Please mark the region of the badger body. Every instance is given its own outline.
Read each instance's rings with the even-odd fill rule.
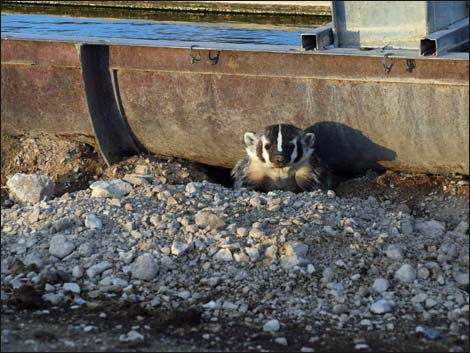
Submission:
[[[231,172],[235,188],[245,187],[254,190],[266,192],[273,190],[282,190],[296,192],[311,191],[320,187],[326,190],[333,188],[333,180],[331,171],[314,152],[315,134],[306,132],[289,124],[277,124],[265,127],[264,134],[258,135],[252,132],[245,133],[244,140],[246,147],[247,156],[239,161]]]

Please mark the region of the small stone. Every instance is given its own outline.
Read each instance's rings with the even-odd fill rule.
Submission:
[[[141,175],[145,175],[150,173],[150,170],[148,166],[144,165],[136,165],[135,169],[135,173]]]
[[[373,313],[378,314],[382,314],[390,312],[392,309],[390,304],[384,299],[381,299],[377,301],[370,306],[370,311]]]
[[[209,227],[209,229],[218,229],[224,226],[225,222],[219,217],[211,212],[199,211],[195,216],[195,224],[201,228]]]
[[[265,233],[261,230],[257,228],[252,228],[249,232],[249,237],[257,239],[261,238],[265,236]]]
[[[399,260],[403,259],[403,254],[401,249],[398,245],[392,244],[388,246],[385,252],[387,256],[388,257],[393,260]]]
[[[43,300],[48,302],[52,304],[53,305],[57,305],[61,303],[65,298],[64,294],[60,293],[55,294],[53,293],[47,293],[42,296],[42,298]]]
[[[426,235],[430,237],[439,237],[443,235],[445,231],[445,225],[441,222],[439,222],[435,220],[431,220],[429,221],[422,221],[416,222],[415,226],[415,230],[420,233]]]
[[[51,200],[54,196],[54,187],[52,182],[48,175],[31,174],[17,173],[8,179],[6,184],[9,190],[10,196],[11,198],[21,202],[34,204],[44,200]]]
[[[418,278],[423,279],[427,279],[430,275],[430,271],[425,267],[421,267],[417,270],[417,274]]]
[[[112,266],[111,265],[108,261],[103,261],[99,263],[94,265],[89,268],[88,268],[86,272],[89,278],[92,279],[97,275],[100,274]]]
[[[341,314],[348,311],[349,310],[347,305],[343,304],[337,304],[333,306],[332,310],[334,314]]]
[[[288,343],[286,338],[284,337],[276,337],[275,339],[275,343],[283,346],[287,346]]]
[[[131,342],[142,341],[144,340],[144,336],[137,331],[136,330],[132,330],[125,334],[119,336],[119,341],[122,342]]]
[[[387,280],[383,278],[378,278],[374,281],[373,285],[373,289],[379,293],[382,293],[388,290],[389,284],[388,280]]]
[[[90,187],[92,189],[92,193],[91,197],[95,197],[114,198],[119,199],[129,194],[132,190],[132,185],[120,179],[117,179],[110,182],[102,181],[98,181],[91,184]]]
[[[314,352],[315,350],[313,348],[304,346],[303,348],[302,346],[300,351],[303,352]]]
[[[215,254],[214,258],[217,260],[222,261],[232,261],[233,259],[231,251],[228,249],[221,249]]]
[[[240,227],[239,229],[238,227],[236,232],[238,237],[246,237],[248,234],[248,229],[243,227]]]
[[[102,227],[102,222],[98,217],[93,214],[88,214],[85,219],[85,225],[87,228],[94,229],[101,229]]]
[[[244,249],[246,254],[249,256],[252,261],[257,261],[259,257],[259,252],[258,248],[254,247],[247,247]]]
[[[407,283],[412,282],[416,279],[416,272],[412,265],[406,264],[404,264],[396,271],[394,277],[399,281]]]
[[[61,259],[70,254],[75,248],[75,244],[70,241],[66,240],[66,238],[61,234],[57,234],[52,237],[52,238],[50,242],[49,250],[50,254],[57,257]]]
[[[422,326],[417,326],[415,330],[416,332],[421,334],[428,339],[433,340],[438,338],[441,337],[442,333],[438,329],[432,328],[426,328]]]
[[[279,330],[280,328],[280,324],[278,320],[277,319],[273,319],[266,322],[263,327],[263,331],[268,332],[274,332]]]
[[[63,284],[63,289],[66,291],[72,292],[78,294],[80,293],[80,287],[77,283],[69,282]]]
[[[334,279],[335,275],[334,271],[330,267],[326,267],[323,271],[322,275],[326,282],[330,282]]]
[[[276,245],[270,245],[265,251],[265,255],[266,257],[274,260],[277,256],[278,248]]]
[[[187,252],[189,249],[189,244],[181,242],[181,241],[174,240],[171,247],[171,253],[176,256],[180,256]]]
[[[234,253],[234,255],[233,256],[236,262],[249,262],[250,260],[248,256],[245,252],[237,252],[239,253]]]
[[[334,198],[336,195],[336,193],[332,190],[328,190],[327,192],[327,196],[330,198]]]
[[[134,174],[126,174],[123,179],[125,181],[135,186],[149,185],[150,183],[146,178],[140,175]]]
[[[132,263],[131,268],[131,272],[133,277],[138,279],[145,280],[152,280],[157,274],[159,270],[158,264],[155,260],[152,255],[148,254],[143,254],[136,258],[136,260]]]
[[[191,293],[187,290],[185,290],[178,292],[177,296],[185,300],[191,297]]]
[[[307,267],[307,272],[310,274],[314,273],[316,270],[313,264],[308,264]]]
[[[454,232],[456,232],[462,234],[466,234],[468,232],[469,226],[468,222],[464,221],[462,221],[454,228]]]
[[[464,273],[462,272],[454,272],[453,275],[454,279],[459,285],[463,286],[467,286],[469,283],[469,272]]]
[[[185,190],[186,195],[191,196],[197,193],[197,188],[195,184],[191,182],[186,185]]]

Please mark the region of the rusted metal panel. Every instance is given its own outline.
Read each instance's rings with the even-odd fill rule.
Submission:
[[[192,62],[189,48],[150,47],[109,44],[109,66],[120,113],[124,116],[138,141],[152,153],[185,158],[209,164],[230,167],[244,154],[242,136],[245,131],[258,130],[271,123],[285,122],[311,129],[317,134],[317,152],[338,170],[353,171],[382,167],[412,171],[469,173],[469,145],[468,60],[454,59],[424,58],[411,54],[383,57],[374,52],[363,56],[328,51],[320,53],[300,52],[271,52],[209,49],[195,48],[192,54],[201,58]],[[9,52],[2,51],[2,128],[17,133],[33,130],[64,134],[78,134],[93,135],[85,97],[80,68],[75,64],[78,54],[74,43],[47,43],[48,50],[39,55],[41,44],[22,40],[8,47]],[[68,59],[48,65],[48,61],[60,56],[62,49]]]
[[[77,44],[69,43],[42,41],[27,41],[1,40],[1,125],[2,133],[17,135],[33,132],[42,132],[60,135],[80,135],[93,136],[93,131],[89,119],[84,90]]]
[[[387,64],[393,64],[393,69],[387,74],[384,69],[384,54],[375,56],[359,56],[304,52],[268,52],[221,50],[218,65],[212,65],[209,59],[209,53],[213,56],[217,54],[217,49],[210,50],[197,47],[193,49],[193,56],[200,57],[200,61],[191,64],[191,54],[189,49],[177,48],[110,46],[110,67],[117,69],[133,69],[140,70],[204,72],[215,74],[234,74],[243,75],[303,77],[358,80],[359,81],[407,81],[415,83],[428,83],[428,80],[437,83],[467,84],[469,79],[468,60],[441,60],[416,57],[412,59],[398,56],[389,56],[386,60]],[[414,60],[414,70],[409,71],[409,60]]]

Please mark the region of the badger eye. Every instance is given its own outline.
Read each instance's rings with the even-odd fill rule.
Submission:
[[[265,144],[265,148],[268,150],[272,148],[270,147],[272,147],[270,143],[266,143],[268,144]]]

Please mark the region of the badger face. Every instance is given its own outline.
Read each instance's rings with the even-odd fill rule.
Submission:
[[[313,133],[305,133],[300,129],[288,124],[278,124],[265,127],[264,135],[258,136],[251,132],[247,132],[244,137],[247,153],[250,159],[256,158],[268,168],[288,168],[302,163],[309,159],[314,150],[313,147],[315,141],[315,137]]]

